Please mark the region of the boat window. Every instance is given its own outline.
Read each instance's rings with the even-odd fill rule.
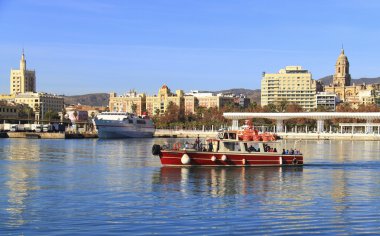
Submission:
[[[260,152],[260,150],[259,143],[255,143],[253,142],[251,143],[244,143],[244,144],[246,151],[251,152]]]
[[[267,144],[265,143],[263,144],[264,152],[277,152],[277,150],[276,145],[271,143],[272,144]]]
[[[137,120],[137,124],[146,124],[146,121],[144,120]]]
[[[235,146],[236,146],[235,142],[224,142],[223,145],[224,143],[224,148],[228,150],[229,151],[235,151]]]
[[[132,119],[128,119],[130,124],[133,124],[133,120]]]

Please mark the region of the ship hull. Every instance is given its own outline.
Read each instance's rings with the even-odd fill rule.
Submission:
[[[133,125],[124,125],[126,126],[119,125],[115,126],[111,125],[108,125],[96,124],[98,130],[98,134],[99,138],[104,139],[128,138],[149,138],[153,137],[153,136],[155,129],[150,127],[137,127]]]
[[[303,165],[303,155],[283,155],[276,153],[253,153],[255,154],[247,153],[229,153],[217,152],[219,153],[211,152],[194,152],[183,150],[174,151],[170,151],[162,150],[159,155],[162,166],[299,166]],[[185,154],[188,156],[189,162],[184,164],[183,158]]]

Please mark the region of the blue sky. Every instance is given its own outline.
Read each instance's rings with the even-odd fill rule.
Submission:
[[[94,0],[0,0],[0,93],[9,93],[9,76],[10,68],[18,68],[21,51],[24,46],[28,68],[35,69],[37,74],[37,90],[68,95],[113,91],[123,93],[131,89],[155,95],[162,84],[167,84],[172,90],[181,89],[217,90],[233,88],[259,89],[262,71],[275,72],[287,65],[300,65],[311,71],[315,80],[334,73],[334,64],[340,52],[342,42],[351,65],[350,70],[353,78],[380,76],[379,56],[380,20],[377,15],[380,10],[380,0],[345,0],[341,1],[325,0],[314,1],[250,0],[106,0],[102,1]]]

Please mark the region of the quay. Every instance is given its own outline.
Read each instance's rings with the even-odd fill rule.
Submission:
[[[349,133],[296,133],[277,133],[281,139],[288,140],[339,140],[360,141],[380,141],[380,135],[379,135],[375,133],[370,134],[354,133],[355,134]]]
[[[276,134],[282,139],[287,140],[340,140],[363,141],[380,141],[380,135],[376,133],[370,133],[366,134],[362,133],[327,133],[329,132],[314,133],[310,132],[310,133],[281,132]],[[97,133],[53,133],[43,132],[39,133],[33,132],[0,132],[0,138],[18,138],[41,139],[73,139],[94,138],[98,138]],[[201,138],[215,138],[218,132],[210,130],[179,130],[161,129],[157,129],[154,135],[155,138],[197,138],[198,136]]]
[[[216,137],[217,133],[217,131],[209,130],[186,130],[162,129],[156,129],[154,135],[154,137],[160,137],[183,138],[197,138],[198,136],[201,138],[212,138]]]
[[[71,139],[92,138],[98,138],[97,134],[95,133],[71,133],[65,132],[67,133],[61,132],[1,132],[0,134],[0,138],[18,138],[39,139]]]

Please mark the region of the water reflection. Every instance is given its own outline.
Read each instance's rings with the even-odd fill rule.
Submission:
[[[380,160],[380,155],[377,155],[378,150],[380,150],[380,141],[354,141],[332,140],[303,140],[296,144],[301,150],[304,155],[304,160],[306,164],[314,164],[323,162],[336,163],[347,163],[372,161],[376,160]],[[282,140],[283,144],[288,147],[292,147],[296,141],[292,140]]]
[[[284,178],[291,179],[298,179],[302,178],[303,167],[267,167],[263,168],[249,167],[191,167],[161,167],[158,172],[153,175],[153,186],[159,187],[161,191],[164,190],[171,191],[173,185],[178,185],[180,191],[186,194],[194,194],[205,193],[214,197],[232,195],[245,195],[253,193],[265,196],[273,183],[279,183],[283,182]]]
[[[161,139],[99,140],[48,140],[2,139],[0,143],[0,212],[2,218],[0,225],[0,234],[54,234],[58,231],[63,234],[69,234],[75,231],[94,235],[100,232],[119,233],[129,229],[131,234],[153,234],[158,231],[164,234],[171,234],[180,228],[190,234],[202,234],[216,232],[213,234],[250,234],[254,231],[258,234],[275,234],[284,235],[319,233],[328,235],[335,234],[352,234],[379,233],[380,174],[380,157],[378,153],[380,142],[358,141],[305,141],[301,143],[307,165],[299,168],[268,167],[264,168],[250,167],[194,167],[190,168],[172,167],[161,167],[159,160],[150,154],[152,144],[174,140]],[[294,141],[286,141],[291,147]],[[87,232],[82,231],[85,225]]]
[[[105,140],[100,139],[94,141],[94,150],[96,150],[96,153],[94,153],[94,156],[105,158],[112,158],[112,160],[109,160],[108,164],[116,166],[121,164],[125,164],[123,158],[127,158],[128,162],[128,165],[137,167],[148,166],[152,165],[152,160],[156,159],[157,161],[155,164],[155,166],[159,165],[159,160],[151,155],[151,148],[155,141],[155,139],[150,139],[127,139]],[[120,158],[114,158],[118,156]]]
[[[40,159],[40,146],[38,142],[38,140],[34,142],[26,139],[13,139],[9,140],[9,145],[6,146],[4,152],[4,157],[6,157],[13,160],[20,160],[39,161]]]
[[[39,174],[39,169],[38,167],[40,159],[40,146],[38,143],[23,139],[17,140],[9,140],[10,144],[5,147],[2,156],[14,162],[12,165],[7,165],[5,186],[7,189],[7,200],[8,206],[4,209],[9,213],[8,224],[13,226],[17,226],[25,224],[26,220],[24,219],[24,215],[27,209],[27,202],[31,191],[38,190],[39,186],[32,180],[37,178]]]
[[[346,209],[346,205],[342,204],[340,204],[345,202],[348,195],[347,182],[347,180],[346,171],[342,170],[343,169],[338,169],[332,173],[333,184],[332,185],[332,189],[330,193],[332,197],[332,199],[336,202],[335,207],[336,211],[342,211]]]
[[[8,180],[5,184],[8,189],[8,205],[6,209],[10,216],[8,219],[9,221],[9,225],[21,225],[25,223],[25,221],[23,216],[26,210],[27,201],[31,191],[38,190],[39,186],[32,183],[31,179],[35,178],[38,174],[38,169],[32,167],[30,164],[20,163],[15,165],[10,166],[8,170]]]

